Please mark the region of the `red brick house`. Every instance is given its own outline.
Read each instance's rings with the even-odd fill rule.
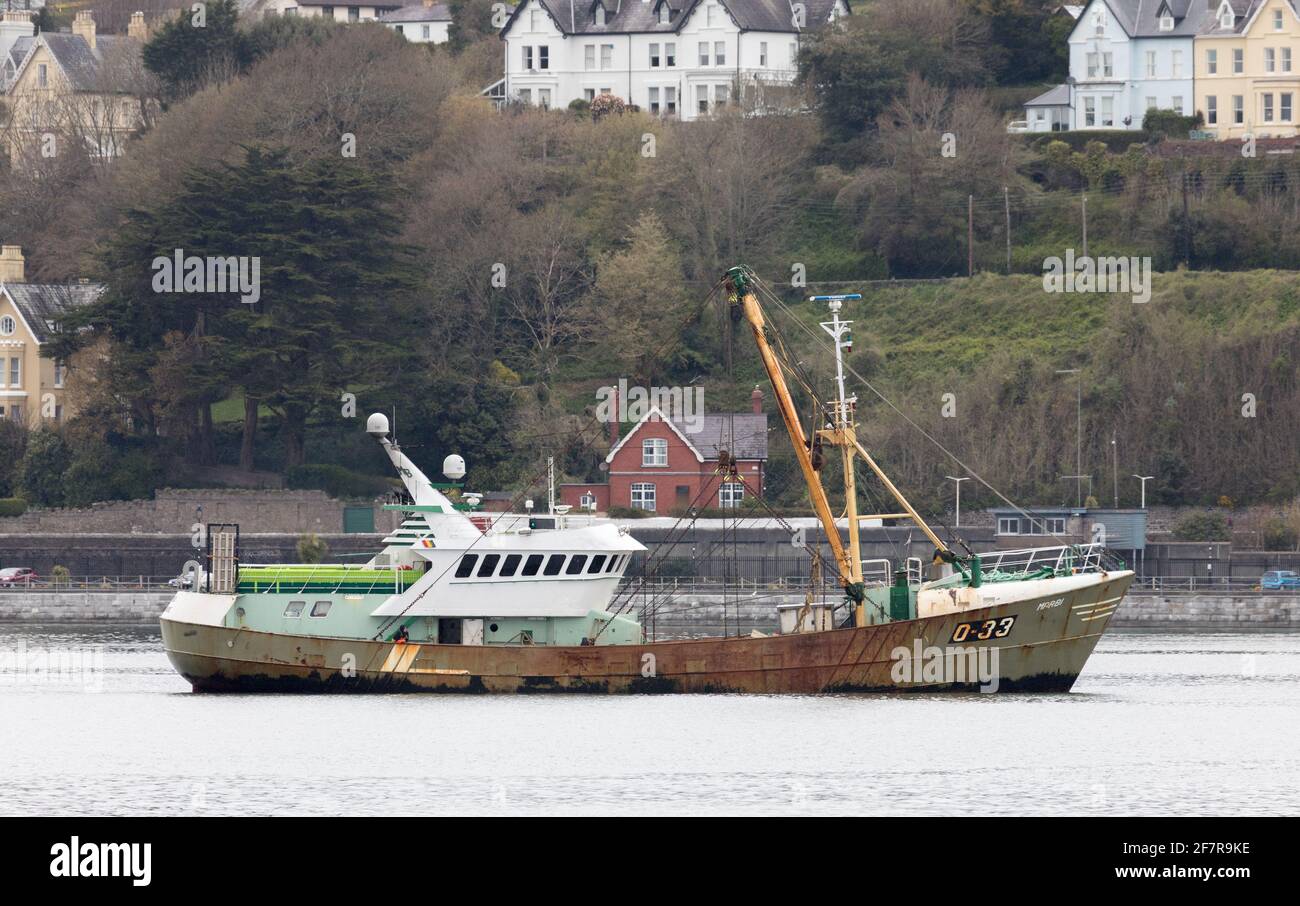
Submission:
[[[610,506],[641,509],[665,515],[692,506],[698,509],[737,507],[748,497],[762,494],[767,456],[767,417],[762,411],[762,393],[755,390],[752,413],[704,414],[693,426],[683,419],[667,417],[655,406],[613,446],[605,461],[608,478],[606,483],[567,483],[560,486],[561,501],[577,510],[607,511]],[[719,467],[720,452],[726,451],[736,462],[736,474],[742,481],[729,480]]]

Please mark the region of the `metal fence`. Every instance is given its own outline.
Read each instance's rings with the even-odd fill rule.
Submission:
[[[40,592],[91,591],[162,591],[175,590],[178,586],[170,584],[176,580],[175,576],[137,576],[75,576],[64,578],[41,577],[35,580],[20,579],[9,582],[0,581],[0,594],[9,591]]]

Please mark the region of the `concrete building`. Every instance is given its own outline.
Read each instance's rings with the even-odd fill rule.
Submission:
[[[613,95],[650,113],[690,120],[742,99],[756,107],[779,106],[781,93],[794,83],[800,39],[805,31],[826,25],[849,12],[847,0],[664,0],[526,0],[518,5],[501,31],[505,55],[505,79],[485,91],[490,97],[545,107],[562,108],[576,100],[592,100],[598,95]]]
[[[388,28],[401,34],[409,41],[416,43],[445,43],[450,39],[449,31],[452,21],[450,6],[446,4],[435,3],[431,0],[425,0],[421,3],[404,7],[382,15],[379,21]]]
[[[65,363],[41,356],[41,348],[60,328],[61,318],[71,309],[88,303],[102,293],[103,287],[97,284],[34,284],[25,282],[25,259],[19,246],[7,245],[0,248],[0,417],[23,421],[34,428],[43,420],[61,421],[69,415],[65,403],[67,369]]]
[[[1248,133],[1260,138],[1283,138],[1297,135],[1296,103],[1300,100],[1300,17],[1295,6],[1286,0],[1208,0],[1215,5],[1213,16],[1205,22],[1195,41],[1196,107],[1205,115],[1205,129],[1219,138],[1239,138]]]
[[[1193,60],[1194,39],[1211,15],[1206,0],[1090,0],[1070,36],[1070,85],[1073,129],[1140,129],[1147,109],[1173,110],[1183,115],[1191,115],[1194,109]]]

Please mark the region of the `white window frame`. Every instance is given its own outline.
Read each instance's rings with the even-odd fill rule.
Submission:
[[[1210,95],[1206,97],[1207,108],[1206,113],[1206,119],[1207,125],[1217,125],[1217,96]]]
[[[595,70],[596,66],[596,44],[584,44],[584,69],[588,71]]]
[[[1207,68],[1207,74],[1217,74],[1217,49],[1208,49],[1206,58]]]
[[[745,486],[739,482],[724,482],[719,486],[718,499],[719,508],[726,509],[736,509],[743,503]]]
[[[1244,70],[1244,48],[1234,48],[1232,52],[1232,74],[1243,74]]]
[[[6,315],[0,318],[0,335],[9,336],[15,334],[17,323],[13,316]]]
[[[1156,77],[1157,69],[1157,55],[1155,50],[1148,50],[1145,52],[1146,72],[1147,78],[1152,78]]]
[[[633,482],[630,488],[630,508],[643,510],[649,512],[656,512],[656,488],[654,483],[644,482]]]
[[[998,535],[1020,535],[1020,525],[1018,517],[998,517],[997,532]],[[1014,530],[1008,530],[1010,526],[1014,526]]]
[[[642,467],[651,468],[662,468],[668,466],[668,441],[664,438],[647,438],[642,441]]]

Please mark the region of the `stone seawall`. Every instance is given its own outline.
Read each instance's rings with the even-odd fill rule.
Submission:
[[[1300,629],[1300,595],[1266,594],[1222,596],[1140,594],[1127,597],[1111,623],[1118,628],[1186,629]],[[91,623],[154,624],[172,596],[172,592],[135,591],[39,592],[0,590],[0,623]],[[656,621],[659,627],[699,625],[718,626],[738,620],[741,626],[768,629],[775,626],[777,604],[802,603],[802,595],[775,595],[757,599],[725,600],[719,595],[681,594],[659,605]],[[642,601],[633,602],[633,611],[640,617]]]
[[[85,623],[154,624],[174,593],[142,591],[130,592],[113,591],[61,592],[32,592],[8,590],[0,592],[0,623]]]

